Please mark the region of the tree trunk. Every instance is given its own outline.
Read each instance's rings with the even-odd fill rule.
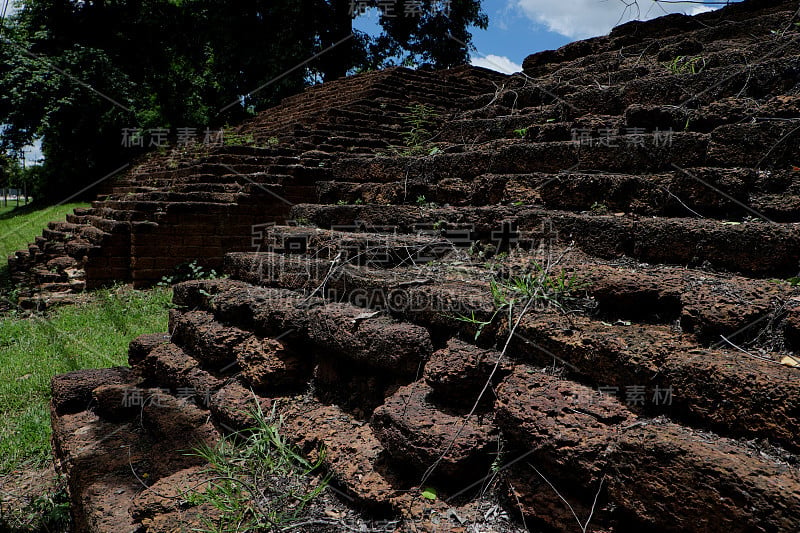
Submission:
[[[329,0],[328,8],[331,15],[330,21],[325,21],[327,29],[323,34],[322,44],[324,50],[352,34],[351,0]],[[320,58],[322,72],[325,82],[344,77],[352,65],[353,40],[350,38],[324,53]]]

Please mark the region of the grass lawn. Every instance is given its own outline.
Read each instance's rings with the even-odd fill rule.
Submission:
[[[106,367],[126,364],[128,343],[140,334],[167,331],[168,310],[171,300],[171,289],[162,288],[140,291],[124,287],[95,291],[85,303],[57,308],[47,315],[21,319],[11,316],[0,318],[0,461],[0,474],[21,467],[24,463],[43,464],[50,456],[49,382],[53,375],[84,368]]]
[[[140,334],[166,331],[171,292],[169,288],[157,288],[146,291],[136,291],[125,286],[89,293],[84,303],[56,308],[48,313],[25,317],[13,313],[0,316],[0,474],[45,463],[50,458],[49,383],[53,375],[83,368],[105,367],[126,364],[128,342]],[[74,208],[88,205],[75,203],[46,208],[0,209],[0,279],[7,270],[5,256],[33,241],[50,220],[61,220]]]
[[[6,257],[18,250],[23,249],[38,236],[50,221],[64,220],[66,215],[72,212],[75,207],[89,207],[87,203],[70,203],[61,205],[39,208],[27,206],[16,208],[11,206],[3,207],[0,203],[0,258],[0,265],[4,266]]]

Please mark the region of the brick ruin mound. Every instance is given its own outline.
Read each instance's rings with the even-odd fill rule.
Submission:
[[[525,75],[503,77],[470,67],[442,73],[395,70],[366,74],[309,90],[240,128],[258,139],[279,138],[277,147],[225,147],[192,154],[168,170],[159,159],[133,170],[106,198],[51,229],[12,265],[16,276],[55,294],[58,284],[94,286],[115,279],[151,284],[179,259],[206,258],[229,277],[176,284],[168,333],[140,337],[130,345],[129,368],[78,371],[53,378],[53,452],[68,481],[78,531],[176,531],[215,513],[206,506],[192,506],[183,495],[187,487],[202,485],[208,464],[185,450],[252,425],[247,406],[275,409],[283,418],[282,432],[332,478],[303,531],[347,531],[387,519],[391,531],[524,531],[795,531],[800,520],[800,367],[800,298],[792,284],[773,279],[798,275],[800,180],[797,172],[800,50],[796,2],[745,1],[715,12],[625,24],[604,36],[533,55],[524,61]],[[411,153],[387,149],[402,144],[405,112],[414,101],[436,108],[434,135]],[[510,312],[497,301],[523,295]],[[426,486],[437,489],[435,501],[420,496]]]
[[[89,209],[77,209],[62,222],[52,222],[30,246],[9,258],[9,270],[16,285],[25,289],[19,303],[25,308],[44,308],[52,304],[72,300],[71,294],[120,282],[132,282],[135,287],[147,287],[174,273],[175,266],[195,260],[207,269],[220,269],[225,252],[252,250],[253,228],[268,223],[286,223],[291,207],[299,203],[326,201],[335,193],[333,183],[342,177],[334,165],[344,158],[375,154],[402,145],[409,105],[424,105],[443,120],[450,120],[463,105],[492,90],[505,76],[483,69],[464,67],[442,72],[427,72],[396,68],[365,74],[308,89],[218,138],[212,134],[211,143],[182,146],[164,155],[154,154],[108,184]]]

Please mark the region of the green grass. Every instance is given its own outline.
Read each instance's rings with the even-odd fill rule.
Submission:
[[[513,312],[521,310],[524,312],[532,304],[553,308],[567,314],[581,309],[579,293],[586,290],[590,284],[580,279],[574,274],[570,275],[562,268],[555,273],[536,262],[531,262],[531,271],[502,280],[494,279],[490,280],[490,290],[493,300],[495,311],[488,320],[480,320],[473,311],[469,316],[465,315],[455,316],[457,320],[476,326],[475,341],[480,336],[484,328],[493,322],[500,312],[504,310],[508,312],[508,324],[512,323]]]
[[[91,294],[84,303],[58,308],[45,315],[22,318],[13,315],[0,317],[0,411],[3,415],[0,421],[0,473],[5,473],[27,464],[40,465],[50,457],[49,382],[53,375],[80,369],[125,365],[128,343],[141,334],[166,331],[171,292],[168,287],[142,291],[121,287],[97,291]]]
[[[38,236],[50,221],[64,220],[66,215],[78,207],[89,207],[87,203],[71,203],[62,205],[45,207],[20,206],[20,208],[0,206],[0,258],[0,264],[5,264],[5,258],[17,250],[23,249]]]
[[[248,413],[255,423],[252,428],[225,436],[214,447],[202,446],[195,453],[206,460],[210,466],[207,470],[208,479],[203,485],[183,496],[190,505],[210,504],[217,512],[215,518],[203,518],[205,528],[198,530],[209,533],[236,532],[251,532],[282,529],[300,518],[310,502],[325,489],[330,478],[317,476],[324,458],[324,450],[318,450],[318,458],[314,463],[307,461],[281,432],[282,419],[276,415],[276,404],[268,415],[257,406]]]
[[[12,505],[0,506],[0,531],[11,533],[51,533],[72,531],[70,527],[71,522],[69,497],[64,479],[57,478],[54,486],[39,494],[32,493],[30,497],[20,505]]]
[[[86,207],[90,204],[82,203],[72,203],[55,206],[42,207],[38,206],[11,206],[3,207],[0,202],[0,295],[9,289],[10,280],[7,264],[7,257],[16,251],[26,249],[28,244],[32,243],[36,237],[41,235],[42,231],[50,221],[64,221],[66,214],[72,212],[75,207]]]

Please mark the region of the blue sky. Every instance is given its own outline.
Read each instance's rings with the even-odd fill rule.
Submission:
[[[626,7],[631,1],[615,0],[482,0],[483,9],[489,17],[489,27],[485,30],[473,29],[473,43],[478,50],[472,54],[472,64],[510,73],[520,70],[523,59],[529,54],[546,49],[555,49],[575,40],[607,34],[615,25],[632,20],[645,20],[671,13],[695,14],[721,7],[716,5],[702,5],[697,2],[671,3],[666,4],[652,0],[637,0],[638,7]],[[377,14],[373,12],[357,18],[355,22],[355,28],[373,34],[378,30]]]

